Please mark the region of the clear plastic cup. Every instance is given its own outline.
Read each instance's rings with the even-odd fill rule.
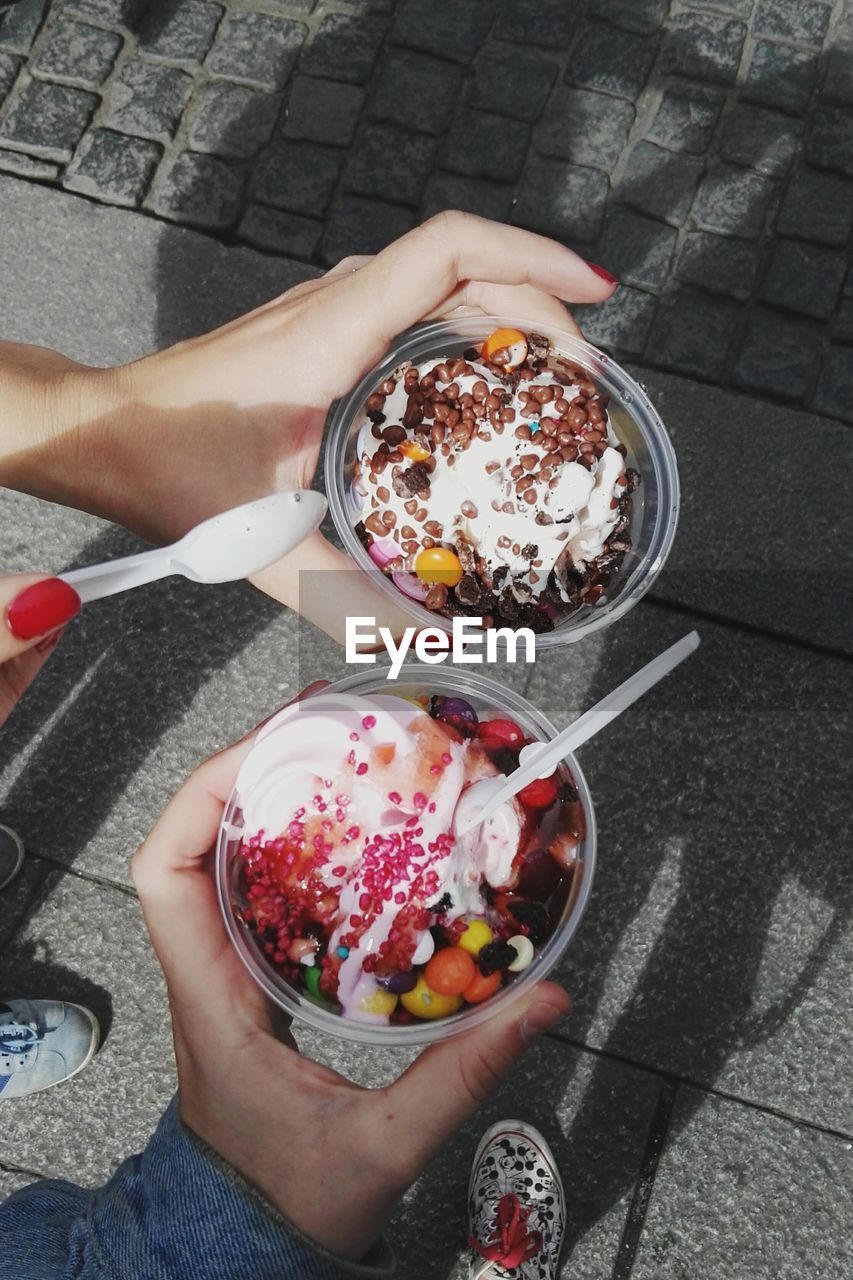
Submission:
[[[679,506],[679,483],[674,451],[661,420],[642,388],[605,353],[564,331],[537,325],[534,331],[548,338],[556,352],[584,368],[610,397],[609,412],[614,431],[627,449],[626,465],[637,469],[642,481],[634,496],[630,531],[632,545],[600,603],[583,607],[559,622],[553,630],[536,636],[537,645],[545,648],[578,640],[608,625],[626,613],[650,587],[667,559],[676,531]],[[365,402],[378,385],[404,362],[418,363],[457,355],[473,345],[478,347],[495,328],[509,327],[531,332],[530,324],[514,317],[466,316],[455,320],[422,325],[401,336],[382,362],[369,371],[349,395],[335,404],[330,415],[325,458],[326,490],[332,517],[346,551],[371,580],[418,624],[450,630],[451,621],[417,603],[396,588],[391,579],[377,569],[354,530],[361,517],[361,506],[353,499],[353,473],[359,431],[366,420]],[[531,538],[535,541],[535,527],[531,518]]]
[[[356,1043],[394,1047],[422,1045],[444,1039],[485,1022],[537,981],[547,976],[561,959],[577,929],[589,899],[596,860],[596,826],[594,810],[587,783],[574,756],[568,755],[564,759],[574,782],[584,817],[585,832],[579,846],[571,888],[559,922],[549,940],[538,950],[530,966],[508,986],[482,1004],[467,1006],[448,1018],[405,1025],[379,1025],[357,1021],[321,1008],[301,991],[287,983],[267,959],[254,934],[243,922],[239,912],[246,904],[239,891],[239,848],[242,831],[242,815],[236,791],[228,800],[219,834],[216,858],[216,874],[219,897],[228,933],[247,969],[266,994],[288,1014],[325,1033]],[[410,698],[440,694],[463,697],[470,701],[482,718],[505,716],[512,718],[531,736],[546,742],[556,736],[556,729],[532,704],[509,689],[479,674],[406,663],[399,679],[390,686],[381,672],[361,672],[330,685],[331,690],[356,694],[391,693]]]

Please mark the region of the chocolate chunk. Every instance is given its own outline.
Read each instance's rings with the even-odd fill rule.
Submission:
[[[434,914],[439,915],[443,914],[453,908],[453,898],[447,891],[437,902],[426,909]]]
[[[430,483],[430,474],[423,462],[416,462],[403,472],[402,479],[408,493],[422,495],[429,491]]]
[[[486,977],[502,969],[506,968],[517,959],[517,950],[504,940],[497,940],[485,945],[477,955],[477,964],[481,974]]]
[[[536,945],[540,945],[546,940],[549,930],[548,912],[544,904],[524,899],[509,900],[508,907],[510,913],[522,926],[526,928],[531,941]]]
[[[538,544],[528,543],[522,549],[521,554],[525,559],[533,560],[538,556]]]
[[[482,601],[483,593],[480,583],[473,573],[465,573],[455,589],[458,600],[463,604],[471,606],[477,605]]]

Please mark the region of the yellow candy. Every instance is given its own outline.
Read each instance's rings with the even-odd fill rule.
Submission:
[[[430,457],[430,451],[419,444],[415,441],[406,441],[398,446],[399,450],[405,457],[414,462],[422,461]]]
[[[396,1007],[398,998],[394,993],[379,990],[375,992],[372,996],[363,998],[359,1003],[359,1009],[364,1012],[386,1016],[390,1016]]]
[[[464,1001],[461,995],[452,996],[442,995],[431,990],[422,974],[418,979],[416,985],[412,990],[401,995],[400,1002],[407,1011],[417,1017],[430,1020],[446,1017],[458,1011]]]
[[[493,940],[493,932],[485,921],[478,919],[474,919],[468,923],[466,930],[459,939],[457,945],[476,957],[483,948]]]
[[[425,583],[430,585],[443,584],[449,587],[455,587],[460,581],[463,575],[463,569],[458,556],[451,550],[441,547],[422,549],[415,561],[415,574]]]
[[[492,332],[485,341],[482,350],[483,357],[501,368],[509,370],[517,367],[523,363],[528,353],[528,346],[525,334],[518,330],[507,328],[501,328]]]

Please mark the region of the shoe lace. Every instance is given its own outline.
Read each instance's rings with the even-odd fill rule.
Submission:
[[[41,1038],[37,1030],[28,1025],[15,1022],[0,1024],[0,1053],[21,1054],[27,1053]]]
[[[523,1206],[515,1194],[509,1193],[501,1197],[498,1206],[494,1237],[485,1245],[472,1236],[468,1238],[471,1247],[487,1261],[497,1263],[508,1271],[531,1259],[542,1249],[542,1236],[540,1232],[529,1230],[527,1226],[531,1211]]]

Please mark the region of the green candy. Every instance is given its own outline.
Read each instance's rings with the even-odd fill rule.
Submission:
[[[321,973],[320,965],[304,966],[304,976],[307,998],[320,1007],[332,1011],[336,1008],[320,991],[319,984]]]

